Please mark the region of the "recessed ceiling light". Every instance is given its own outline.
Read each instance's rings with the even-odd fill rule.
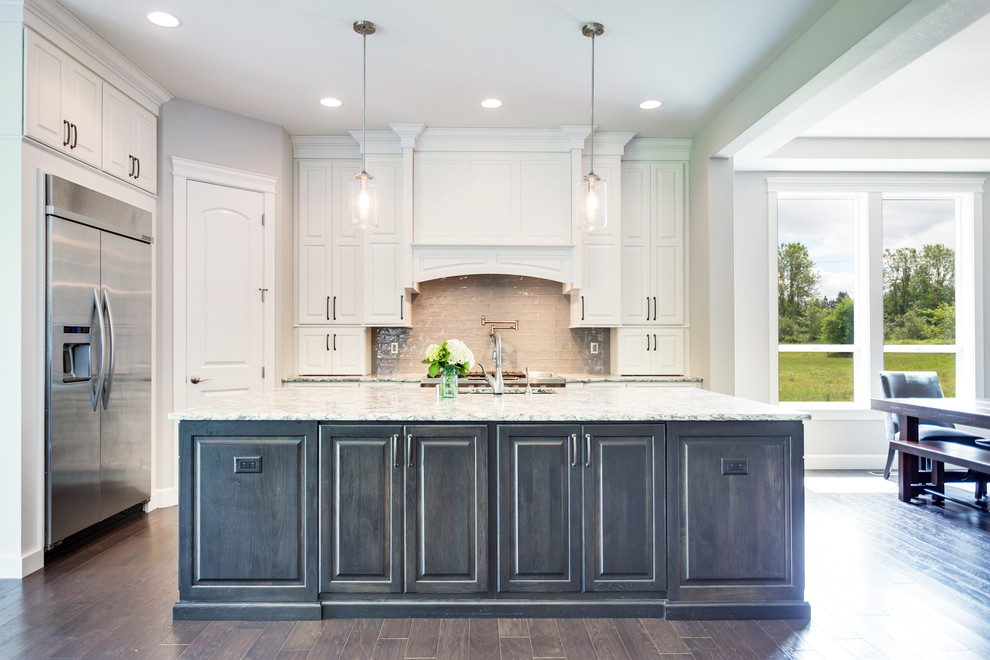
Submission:
[[[155,11],[147,14],[147,19],[154,24],[161,27],[172,28],[177,27],[181,25],[181,20],[175,16],[166,12],[159,11]]]
[[[342,104],[341,100],[331,97],[321,98],[320,103],[325,106],[333,108],[340,107]]]
[[[642,102],[639,107],[645,110],[650,110],[655,109],[661,107],[662,102],[658,100],[648,100]]]
[[[503,103],[498,99],[490,98],[482,101],[481,103],[482,107],[492,109],[500,107]]]

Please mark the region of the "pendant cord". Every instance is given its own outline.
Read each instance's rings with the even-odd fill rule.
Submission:
[[[591,137],[590,160],[590,174],[594,174],[594,129],[595,125],[594,121],[595,99],[595,34],[593,30],[591,34],[592,46],[592,64],[591,87]]]
[[[362,114],[362,172],[366,174],[366,49],[367,27],[362,30],[362,47],[363,71],[362,69],[363,83]]]

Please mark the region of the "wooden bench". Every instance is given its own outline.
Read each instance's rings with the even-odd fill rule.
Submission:
[[[908,501],[913,497],[923,493],[931,494],[934,500],[948,499],[964,504],[970,504],[954,498],[945,496],[944,491],[946,481],[944,465],[950,464],[990,476],[990,448],[969,445],[945,441],[929,441],[915,442],[903,440],[890,440],[889,447],[898,451],[898,464],[899,500]],[[932,460],[930,483],[921,482],[923,472],[919,469],[918,461],[911,459],[912,455]]]

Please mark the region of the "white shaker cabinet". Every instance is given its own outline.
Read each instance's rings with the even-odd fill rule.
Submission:
[[[619,236],[622,219],[619,212],[621,207],[617,192],[613,192],[621,189],[621,169],[618,157],[604,157],[596,159],[595,172],[604,178],[610,187],[608,222],[604,230],[582,233],[575,229],[575,235],[580,235],[582,264],[580,290],[571,294],[571,327],[606,327],[619,326],[621,319],[621,277]],[[586,172],[590,166],[589,160],[584,158],[582,171]]]
[[[402,176],[401,157],[385,155],[368,155],[368,170],[378,182],[379,226],[366,234],[363,250],[364,277],[363,314],[363,324],[370,326],[411,327],[410,317],[411,305],[403,283],[404,243],[405,233],[402,221]]]
[[[354,173],[351,161],[298,160],[296,175],[297,199],[297,323],[301,325],[316,324],[359,324],[361,320],[361,302],[359,294],[359,275],[361,264],[360,244],[356,232],[350,225],[347,204],[347,185]]]
[[[615,330],[613,348],[617,351],[615,364],[618,375],[685,375],[686,330],[681,328],[623,327]]]
[[[622,174],[622,319],[623,324],[684,325],[685,319],[684,164],[679,162],[624,162]]]
[[[99,168],[102,164],[101,114],[103,81],[99,76],[54,45],[28,29],[26,33],[26,84],[24,124],[25,134],[77,159]]]
[[[117,177],[128,181],[154,194],[157,186],[157,164],[156,151],[157,119],[154,114],[108,83],[103,84],[103,127],[102,166],[105,171]]]
[[[369,329],[362,327],[323,326],[325,327],[296,327],[294,333],[294,347],[297,374],[301,376],[328,375],[366,375],[370,369],[370,352]]]

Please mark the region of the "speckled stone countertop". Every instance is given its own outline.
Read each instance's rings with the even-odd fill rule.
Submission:
[[[341,383],[345,382],[366,383],[382,382],[417,383],[422,379],[423,375],[394,375],[392,376],[295,376],[281,379],[283,383],[290,385],[294,383],[310,384],[323,383]],[[703,379],[683,376],[625,376],[603,375],[580,375],[560,374],[559,377],[564,379],[569,383],[589,383],[608,382],[625,383],[648,382],[691,383],[701,383]]]
[[[570,390],[564,388],[531,395],[517,394],[498,396],[482,393],[461,393],[457,399],[439,400],[435,388],[283,388],[269,394],[225,399],[206,407],[171,413],[169,420],[282,420],[442,422],[458,421],[535,422],[691,421],[758,421],[811,419],[807,413],[760,403],[694,388],[604,387]]]

